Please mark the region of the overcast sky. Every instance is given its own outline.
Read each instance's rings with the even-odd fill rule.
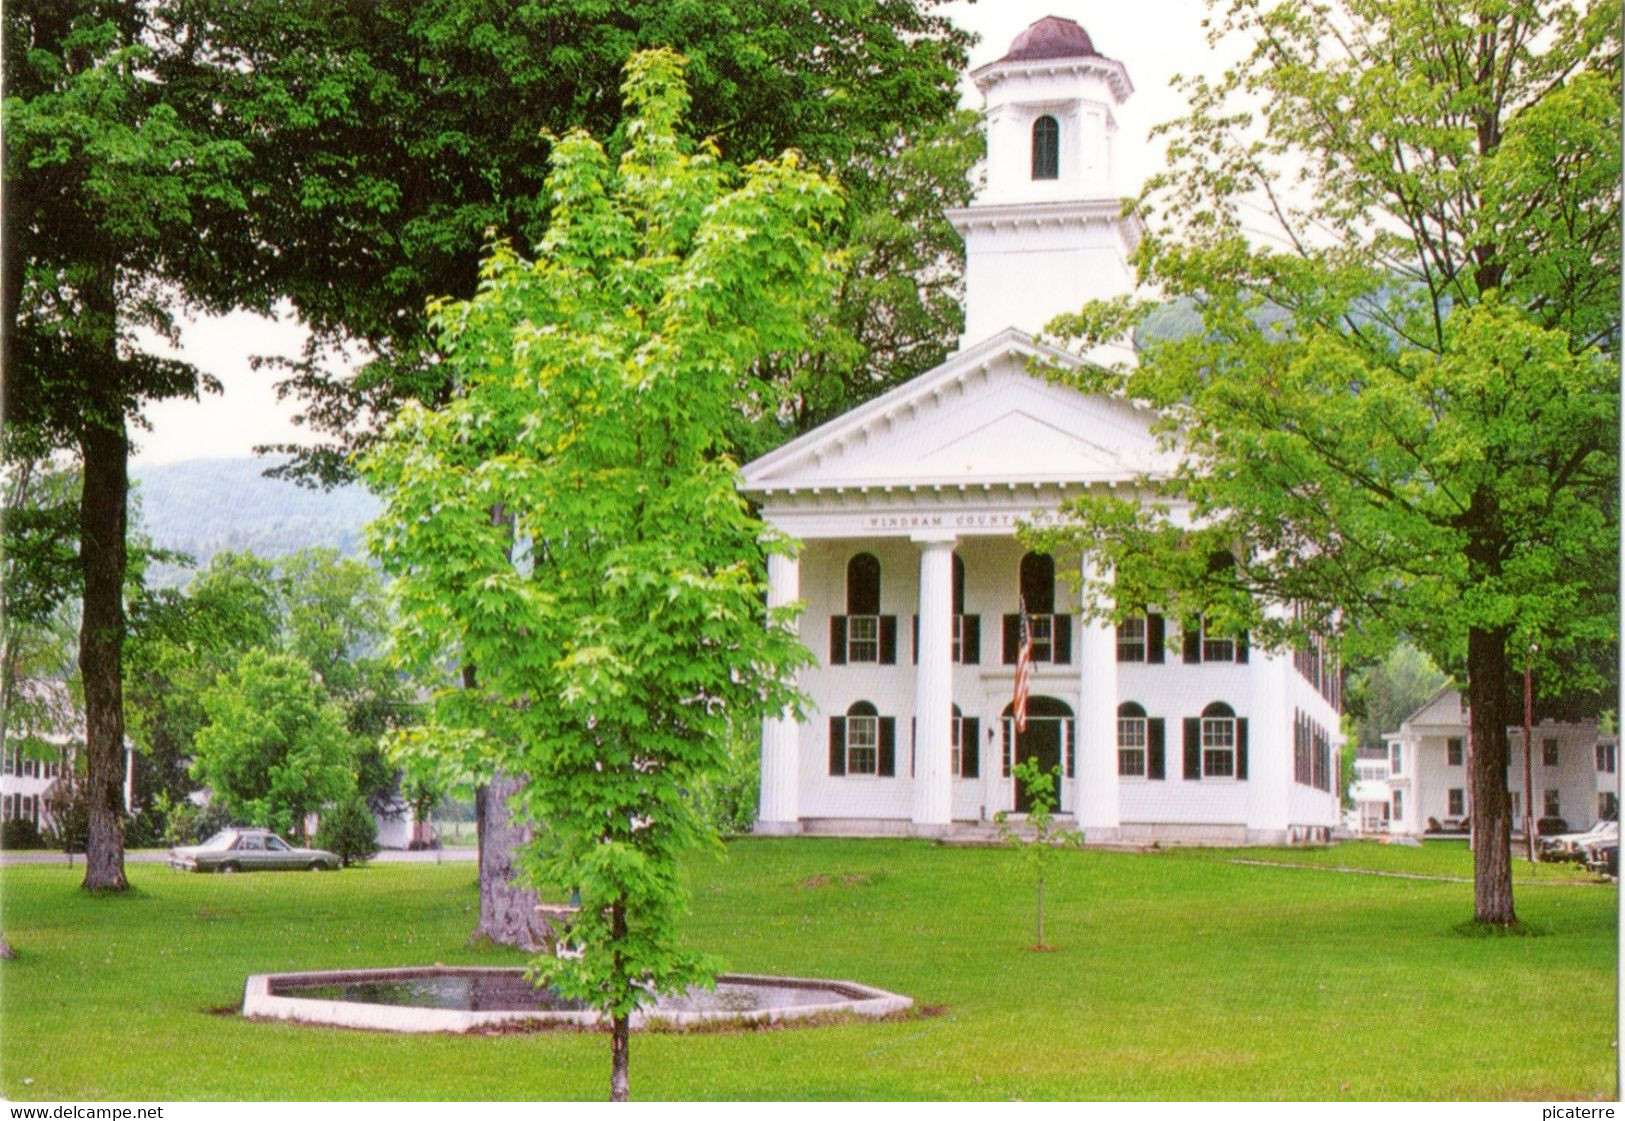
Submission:
[[[971,56],[972,68],[1002,56],[1019,31],[1049,14],[1070,18],[1086,27],[1099,53],[1124,62],[1136,90],[1119,110],[1118,193],[1134,194],[1146,175],[1161,164],[1161,145],[1151,146],[1145,139],[1152,125],[1179,115],[1183,101],[1168,85],[1174,74],[1213,71],[1201,26],[1206,9],[1202,0],[1145,0],[1132,4],[1102,0],[956,0],[945,8],[952,18],[981,37]],[[152,432],[133,431],[137,464],[155,464],[195,458],[246,456],[255,445],[302,440],[302,431],[291,424],[296,404],[275,401],[273,372],[249,369],[250,355],[296,355],[304,335],[297,325],[241,313],[194,323],[184,331],[181,353],[223,382],[225,393],[199,402],[169,401],[147,407]],[[966,104],[980,107],[973,85],[964,83]]]

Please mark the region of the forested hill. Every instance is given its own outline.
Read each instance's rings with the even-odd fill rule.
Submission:
[[[132,529],[150,538],[155,545],[188,553],[201,565],[219,551],[251,551],[265,557],[280,557],[309,546],[330,546],[349,556],[361,552],[363,525],[377,514],[378,501],[362,487],[350,486],[327,492],[307,490],[287,481],[266,478],[263,472],[279,461],[268,457],[192,460],[160,465],[131,464],[136,506]],[[160,586],[186,583],[189,571],[162,566],[150,576],[149,583]]]

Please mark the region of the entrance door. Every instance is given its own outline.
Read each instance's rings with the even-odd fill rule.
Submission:
[[[1011,766],[1033,759],[1042,771],[1054,776],[1052,808],[1057,812],[1064,810],[1063,797],[1067,785],[1063,765],[1074,712],[1067,704],[1053,697],[1033,696],[1028,700],[1026,728],[1018,734],[1014,731],[1013,708],[1007,705],[1004,711],[1005,761],[1003,772],[1012,784],[1014,813],[1028,813],[1032,807],[1027,792],[1012,773]]]
[[[1051,793],[1058,793],[1062,743],[1062,721],[1056,718],[1040,717],[1029,717],[1025,730],[1017,735],[1016,760],[1018,764],[1034,759],[1042,772],[1056,777]],[[1015,782],[1015,809],[1017,813],[1026,813],[1032,808],[1027,789],[1020,781]]]

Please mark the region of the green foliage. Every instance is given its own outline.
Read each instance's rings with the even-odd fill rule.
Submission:
[[[369,860],[378,852],[377,822],[359,796],[344,799],[333,809],[322,816],[317,834],[316,846],[339,856],[344,866]]]
[[[176,804],[194,787],[187,768],[199,732],[210,722],[202,698],[252,650],[281,652],[310,667],[325,699],[338,707],[346,732],[356,740],[355,770],[359,790],[378,809],[392,802],[398,783],[397,767],[383,756],[382,734],[415,718],[406,683],[387,667],[381,652],[387,623],[384,591],[376,572],[359,561],[341,558],[331,549],[313,548],[298,551],[277,564],[251,554],[218,553],[181,593],[169,589],[142,593],[132,605],[132,634],[124,671],[130,732],[141,753],[137,799],[144,808],[159,792]]]
[[[244,821],[286,833],[303,833],[305,815],[355,793],[354,743],[342,724],[342,710],[324,696],[309,667],[296,657],[252,649],[200,699],[209,721],[196,735],[192,776],[209,786],[226,809]]]
[[[965,196],[975,142],[953,127],[969,36],[941,13],[942,0],[737,0],[722,5],[625,0],[609,8],[596,0],[520,4],[448,0],[433,4],[321,6],[213,5],[206,39],[222,56],[252,59],[251,91],[265,87],[259,130],[244,137],[255,153],[254,175],[266,178],[260,232],[277,250],[267,267],[318,336],[311,353],[288,367],[288,387],[309,402],[309,426],[332,441],[316,449],[294,448],[300,471],[327,482],[350,475],[350,455],[366,446],[404,402],[442,403],[453,389],[421,310],[431,299],[474,297],[480,278],[475,247],[496,239],[528,251],[545,235],[554,198],[545,185],[556,140],[577,128],[603,138],[613,159],[631,140],[620,121],[619,76],[627,56],[642,48],[669,46],[689,58],[692,133],[713,138],[723,156],[738,166],[794,148],[826,174],[839,174],[852,200],[846,226],[836,231],[861,264],[820,311],[821,329],[811,358],[776,357],[773,376],[799,387],[784,409],[800,427],[836,404],[844,384],[863,397],[933,364],[952,348],[961,323],[956,298],[961,246],[940,208]],[[362,339],[377,358],[355,379],[327,360],[324,343]],[[766,442],[782,437],[775,417],[762,415],[763,431],[738,436]],[[282,190],[278,168],[300,167],[298,190]]]
[[[749,834],[756,822],[760,787],[760,727],[755,725],[729,727],[727,751],[722,766],[714,773],[701,776],[694,793],[701,815],[715,832],[723,836]]]
[[[25,818],[13,818],[4,822],[0,829],[0,848],[7,851],[34,850],[47,848],[46,840],[32,820]]]
[[[1182,619],[1202,613],[1219,629],[1245,629],[1274,649],[1336,631],[1352,664],[1386,654],[1402,636],[1468,688],[1473,724],[1481,921],[1512,921],[1503,785],[1517,671],[1532,657],[1542,695],[1607,694],[1617,645],[1620,56],[1618,0],[1401,1],[1382,3],[1232,4],[1212,32],[1242,36],[1249,54],[1217,80],[1189,80],[1190,114],[1169,126],[1171,169],[1147,185],[1138,266],[1146,288],[1200,311],[1200,331],[1143,333],[1136,366],[1082,376],[1084,387],[1150,404],[1179,464],[1146,484],[1157,502],[1106,496],[1075,503],[1076,525],[1044,540],[1093,547],[1115,571],[1115,586],[1090,589],[1126,613],[1153,604]],[[1151,316],[1151,300],[1096,305],[1055,325],[1083,343],[1118,337]]]
[[[1034,875],[1035,885],[1035,950],[1053,949],[1045,943],[1044,925],[1046,876],[1058,848],[1081,846],[1084,838],[1081,832],[1059,828],[1054,818],[1058,768],[1046,773],[1036,759],[1030,758],[1014,765],[1012,774],[1025,792],[1029,807],[1023,822],[1014,823],[1006,810],[996,816],[1000,835],[1006,844],[1017,850]]]
[[[679,854],[714,837],[692,797],[697,783],[726,767],[728,732],[795,698],[786,678],[808,658],[781,611],[763,626],[765,554],[785,547],[742,502],[720,434],[743,400],[772,400],[758,363],[804,345],[806,316],[829,294],[835,276],[823,243],[841,208],[837,191],[792,153],[734,176],[709,144],[693,144],[678,131],[689,101],[679,57],[662,51],[637,55],[626,67],[627,150],[617,163],[584,132],[560,138],[552,157],[550,222],[533,263],[499,244],[485,262],[480,295],[436,307],[441,344],[458,378],[458,392],[441,410],[407,407],[362,467],[386,505],[370,544],[396,578],[398,648],[414,667],[441,666],[449,648],[476,671],[477,688],[447,690],[437,700],[437,720],[484,756],[485,769],[527,776],[516,810],[546,827],[524,862],[535,881],[580,887],[582,906],[568,938],[582,955],[538,961],[541,978],[621,1021],[654,992],[673,992],[711,975],[704,960],[678,942]]]
[[[1401,724],[1449,680],[1426,655],[1408,642],[1403,642],[1392,650],[1386,658],[1352,676],[1347,689],[1348,706],[1357,716],[1357,745],[1363,749],[1382,748],[1382,734],[1397,732]]]

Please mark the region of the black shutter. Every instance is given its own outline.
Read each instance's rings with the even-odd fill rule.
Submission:
[[[1249,660],[1249,637],[1248,632],[1243,631],[1235,638],[1235,661],[1240,664],[1246,664]]]
[[[1076,729],[1074,719],[1067,719],[1064,723],[1065,746],[1063,768],[1063,777],[1070,778],[1075,777]],[[1059,802],[1059,793],[1057,789],[1056,794]]]
[[[1184,723],[1184,779],[1189,780],[1199,780],[1201,776],[1201,718],[1185,718]]]
[[[1014,665],[1018,659],[1020,643],[1020,617],[1016,614],[1005,614],[1003,618],[1003,664]]]
[[[830,618],[830,665],[836,665],[847,664],[847,620],[846,616],[837,615]]]
[[[1147,619],[1147,662],[1153,664],[1163,664],[1165,660],[1164,650],[1166,634],[1165,619],[1161,614],[1148,614]]]
[[[878,775],[886,777],[895,776],[895,717],[880,717],[878,721],[879,730]]]
[[[1147,721],[1148,766],[1147,777],[1154,780],[1164,780],[1166,776],[1165,751],[1165,721],[1161,718],[1152,718]]]
[[[1072,619],[1070,615],[1058,614],[1053,617],[1053,663],[1063,665],[1071,663],[1072,634]]]
[[[834,776],[841,776],[845,774],[845,717],[833,716],[829,718],[829,775]]]
[[[885,615],[879,617],[879,660],[880,664],[895,665],[897,653],[897,621],[895,615]]]
[[[919,616],[916,612],[912,617],[912,663],[917,665],[919,660]]]
[[[980,615],[961,615],[961,664],[968,665],[980,664]]]
[[[1189,624],[1182,633],[1183,647],[1183,660],[1185,664],[1201,664],[1201,635],[1199,626]]]
[[[909,777],[915,777],[917,761],[917,735],[916,718],[911,717],[910,724],[911,742],[910,746],[911,750],[910,759]]]
[[[979,759],[980,751],[979,718],[963,718],[961,722],[961,778],[979,778]]]
[[[1236,778],[1244,781],[1248,776],[1248,721],[1244,718],[1239,718],[1235,721],[1236,729]]]

